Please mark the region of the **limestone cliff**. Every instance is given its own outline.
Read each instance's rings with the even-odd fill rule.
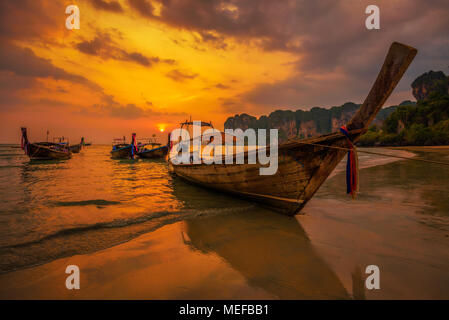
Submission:
[[[279,129],[279,139],[281,142],[294,137],[307,138],[331,132],[336,131],[343,125],[349,121],[360,105],[350,102],[341,105],[329,108],[314,107],[308,111],[300,110],[293,111],[289,110],[277,110],[268,115],[257,118],[244,113],[230,117],[226,121],[224,125],[224,129],[235,129],[239,128],[243,130],[250,128]],[[393,111],[395,107],[390,107],[382,110],[376,119],[376,124],[381,124],[384,119]]]
[[[433,72],[435,71],[430,71],[423,74],[414,80],[412,84],[412,92],[417,101],[423,100],[427,98],[430,92],[435,91],[439,91],[443,93],[448,93],[448,85],[449,83],[445,74],[441,71]]]

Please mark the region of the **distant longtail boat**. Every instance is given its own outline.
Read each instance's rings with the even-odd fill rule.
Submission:
[[[71,145],[69,147],[71,152],[74,153],[79,153],[84,145],[84,137],[82,137],[80,142],[79,144]]]
[[[324,135],[314,138],[290,140],[278,146],[278,169],[274,175],[259,175],[259,169],[264,166],[259,163],[251,164],[236,164],[235,157],[232,164],[226,164],[224,154],[222,164],[209,165],[204,163],[175,163],[169,158],[170,169],[181,178],[208,188],[249,198],[263,203],[287,215],[293,215],[299,212],[313,196],[337,165],[354,145],[358,138],[367,131],[370,124],[400,80],[417,53],[417,49],[395,42],[391,46],[378,76],[362,106],[342,131]],[[245,150],[244,158],[248,160],[248,154],[255,151]],[[271,147],[267,146],[267,154]]]
[[[114,159],[135,159],[136,153],[137,153],[137,149],[135,143],[136,134],[134,132],[132,135],[131,145],[126,143],[126,139],[125,137],[121,138],[116,138],[113,142],[113,146],[111,152],[111,157]]]
[[[163,158],[167,155],[168,151],[168,146],[166,145],[162,145],[161,143],[157,143],[154,138],[148,138],[144,139],[137,139],[140,140],[137,144],[137,148],[138,150],[137,154],[140,158],[149,159],[154,159]]]
[[[27,155],[33,160],[63,160],[71,158],[71,152],[67,145],[63,145],[58,143],[46,142],[42,142],[30,143],[28,139],[27,132],[27,128],[23,127],[21,129],[22,135],[21,146],[25,153]]]

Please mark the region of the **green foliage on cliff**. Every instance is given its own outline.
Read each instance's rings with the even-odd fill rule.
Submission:
[[[358,141],[359,145],[367,146],[382,145],[432,145],[449,144],[449,96],[448,92],[449,84],[448,77],[441,71],[429,71],[415,79],[411,85],[413,94],[418,102],[405,101],[398,105],[381,109],[374,121],[374,126]],[[342,125],[347,123],[361,105],[350,102],[341,105],[329,108],[314,107],[307,111],[301,110],[277,110],[268,115],[257,118],[245,113],[228,118],[224,125],[225,129],[278,129],[279,140],[282,142],[290,138],[306,138],[335,131]]]
[[[414,91],[420,89],[422,100],[418,100],[417,104],[401,105],[384,120],[382,128],[372,127],[359,141],[359,145],[365,146],[382,145],[434,145],[449,144],[449,95],[448,93],[449,81],[447,77],[436,79],[426,83],[425,81],[429,81],[429,72],[416,79],[413,84],[420,87],[413,87]]]
[[[233,129],[240,128],[244,130],[248,128],[261,129],[278,129],[278,132],[280,141],[284,141],[288,138],[295,137],[306,138],[316,134],[324,134],[335,130],[335,126],[334,122],[346,123],[359,107],[360,105],[351,102],[347,102],[341,106],[336,106],[329,109],[318,107],[313,107],[308,112],[300,109],[295,111],[289,110],[277,110],[266,116],[262,116],[258,119],[247,114],[236,115],[227,119],[224,125],[225,129]]]

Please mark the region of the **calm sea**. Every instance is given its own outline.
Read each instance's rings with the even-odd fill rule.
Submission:
[[[112,246],[158,228],[168,223],[172,223],[190,217],[243,210],[253,207],[251,203],[198,189],[172,177],[168,172],[165,160],[114,160],[110,158],[110,146],[94,145],[86,148],[67,161],[30,161],[17,146],[0,145],[0,273],[47,262],[61,257],[91,252]]]
[[[195,243],[204,244],[216,226],[213,221],[219,220],[223,224],[251,213],[255,219],[261,208],[256,204],[193,186],[169,174],[166,162],[150,160],[111,160],[109,154],[110,146],[92,145],[66,161],[30,161],[19,148],[8,145],[0,145],[0,274],[46,263],[59,258],[95,252],[134,239],[140,235],[154,231],[165,225],[180,221],[188,221],[189,226],[211,221],[210,225],[200,233],[191,236]],[[444,253],[448,243],[449,229],[449,167],[410,161],[392,161],[395,159],[360,153],[361,188],[358,200],[353,202],[345,193],[344,160],[304,210],[305,216],[294,222],[299,230],[305,230],[314,248],[348,288],[352,271],[341,262],[345,254],[352,260],[359,249],[360,257],[368,250],[367,264],[376,256],[381,263],[396,265],[402,259],[413,261],[417,270],[425,265],[432,269],[437,264],[441,275],[449,264],[449,249]],[[449,162],[449,149],[433,152],[412,152],[376,148],[377,152],[418,157]],[[285,221],[263,208],[260,224],[282,225]],[[295,251],[288,254],[285,258],[301,253]],[[221,255],[233,265],[232,258]],[[417,246],[411,243],[420,236]],[[448,288],[447,276],[442,283]],[[378,243],[381,249],[377,250],[373,243]],[[403,250],[400,258],[394,255]],[[225,216],[234,217],[224,222]],[[366,249],[360,249],[365,241]],[[390,249],[396,253],[389,256]]]

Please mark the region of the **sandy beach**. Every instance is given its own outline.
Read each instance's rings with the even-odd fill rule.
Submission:
[[[286,217],[251,203],[242,209],[217,212],[213,214],[200,214],[167,224],[129,240],[104,249],[57,259],[49,263],[6,273],[0,275],[0,298],[7,299],[344,299],[355,298],[378,299],[434,299],[449,298],[449,253],[449,223],[447,195],[448,184],[434,184],[437,179],[448,182],[449,171],[421,165],[412,161],[376,162],[371,158],[365,158],[372,163],[361,170],[361,193],[355,202],[344,194],[343,172],[337,171],[323,186],[301,215]],[[378,265],[381,273],[381,289],[361,292],[357,288],[362,288],[367,265]],[[65,286],[65,270],[68,265],[78,265],[81,275],[81,290],[67,290]],[[195,188],[188,198],[191,206],[204,205],[201,198],[204,194],[204,190]],[[430,159],[441,156],[442,148],[438,148],[438,153],[413,151]],[[178,192],[191,187],[183,184],[177,187]]]

